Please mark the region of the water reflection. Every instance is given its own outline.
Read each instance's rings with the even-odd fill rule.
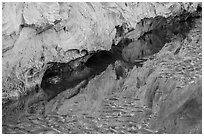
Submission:
[[[147,34],[149,35],[145,35],[144,39],[140,39],[135,41],[131,43],[127,46],[123,48],[122,52],[122,56],[125,61],[132,62],[132,63],[142,61],[144,57],[147,57],[153,54],[158,52],[163,46],[164,44],[160,38],[156,35],[154,34]]]
[[[113,51],[114,50],[116,51],[121,50],[122,58],[123,59],[127,62],[134,63],[142,62],[152,55],[159,52],[165,44],[166,43],[171,42],[171,38],[176,37],[178,37],[185,38],[187,34],[192,26],[193,23],[192,18],[189,18],[185,21],[179,21],[175,18],[172,22],[168,22],[168,20],[163,20],[165,21],[159,25],[161,26],[157,27],[157,28],[145,33],[140,37],[138,39],[128,43],[124,44],[123,40],[122,39],[120,43],[119,41],[118,47],[114,47]],[[176,20],[177,20],[177,21],[173,21]],[[144,26],[147,27],[149,26]]]

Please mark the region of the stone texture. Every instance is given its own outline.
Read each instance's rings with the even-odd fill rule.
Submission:
[[[137,22],[144,18],[148,18],[158,16],[169,17],[167,16],[179,14],[184,9],[192,13],[197,7],[198,3],[88,3],[68,3],[61,2],[57,3],[3,3],[3,27],[2,31],[3,41],[2,47],[3,53],[3,86],[3,93],[8,93],[5,95],[14,96],[19,93],[19,88],[14,85],[21,81],[26,89],[35,84],[40,83],[44,67],[44,63],[51,61],[67,62],[83,55],[77,52],[71,49],[78,49],[80,50],[85,49],[89,51],[100,49],[110,49],[111,45],[116,33],[115,26],[120,25],[125,22],[128,28],[135,28]],[[33,71],[31,75],[29,75],[29,70]],[[20,89],[22,93],[26,90]],[[8,89],[10,88],[14,88],[16,89]]]
[[[92,119],[97,119],[97,123],[104,126],[99,131],[104,131],[108,134],[109,126],[113,126],[112,133],[123,133],[201,133],[202,115],[202,88],[201,77],[202,73],[201,64],[201,25],[201,18],[195,21],[195,25],[184,40],[179,39],[179,37],[176,38],[171,42],[165,45],[159,53],[151,60],[146,61],[142,67],[134,67],[125,78],[121,78],[118,80],[112,66],[110,66],[100,75],[91,80],[85,88],[80,91],[80,94],[70,99],[62,99],[64,96],[60,96],[55,100],[61,100],[52,110],[52,112],[56,112],[60,115],[76,115],[78,118],[92,115]],[[180,45],[182,47],[176,55],[175,52],[179,47]],[[195,70],[191,69],[191,64],[192,64]],[[49,108],[47,112],[50,113]],[[132,125],[131,122],[135,122]],[[127,126],[124,128],[121,126]],[[106,122],[108,126],[105,125]]]
[[[68,89],[60,94],[55,98],[48,102],[40,105],[37,110],[43,113],[37,114],[31,112],[35,106],[31,105],[25,108],[23,103],[24,99],[7,108],[7,112],[3,112],[3,119],[8,120],[8,124],[4,124],[3,133],[102,133],[198,133],[202,133],[202,86],[201,82],[202,72],[202,19],[198,18],[186,37],[178,36],[173,37],[170,43],[166,43],[164,47],[151,59],[147,60],[142,67],[138,67],[134,66],[123,78],[117,78],[121,73],[117,68],[116,62],[116,69],[111,65],[103,72],[89,81],[85,88],[81,87],[84,83],[84,81],[74,88]],[[33,81],[40,83],[45,65],[42,64],[51,60],[63,62],[63,50],[70,47],[59,49],[58,46],[52,46],[50,40],[55,32],[54,27],[58,32],[65,30],[59,26],[64,20],[48,29],[54,23],[50,23],[55,19],[58,19],[57,11],[58,7],[63,5],[64,10],[69,7],[71,11],[76,8],[72,14],[76,14],[75,19],[82,16],[78,14],[83,8],[81,6],[86,7],[90,3],[84,3],[81,5],[66,6],[73,4],[65,3],[54,3],[46,6],[53,6],[57,10],[47,10],[43,10],[43,6],[37,4],[29,5],[29,7],[40,9],[38,14],[43,14],[47,18],[35,17],[42,19],[38,23],[32,20],[27,21],[27,26],[20,31],[18,36],[13,35],[6,37],[4,32],[3,38],[18,39],[14,42],[2,42],[8,44],[14,44],[14,46],[6,45],[2,47],[13,47],[7,48],[3,54],[3,87],[4,91],[12,90],[8,93],[3,93],[3,97],[10,97],[13,95],[17,96],[25,87],[29,88],[28,83],[35,84]],[[121,12],[120,17],[115,14],[115,18],[124,19],[137,21],[144,17],[161,15],[165,17],[181,13],[181,8],[191,12],[196,9],[197,3],[148,3],[108,3],[95,3],[91,4],[97,13],[101,15],[103,10],[110,12]],[[142,33],[152,28],[150,27],[143,27],[139,34],[134,31],[133,39]],[[18,33],[18,27],[13,27],[14,23],[8,22],[12,26],[8,32],[14,32]],[[78,95],[70,99],[67,95],[74,91],[79,91]],[[73,53],[68,54],[74,58],[78,51],[72,50]],[[40,61],[38,60],[39,52],[44,54]],[[30,111],[23,119],[24,114],[24,110]],[[135,22],[127,24],[134,27]],[[43,30],[39,34],[35,35],[38,30]],[[97,46],[98,47],[108,48],[108,46]],[[26,76],[21,76],[24,70]],[[102,26],[100,32],[105,31]],[[138,10],[138,12],[132,12],[132,10]],[[20,108],[18,109],[12,108],[12,106]],[[99,37],[90,38],[93,40]],[[9,96],[4,96],[4,94],[9,94]],[[9,116],[4,116],[9,112]],[[7,7],[4,3],[3,8]],[[115,27],[114,21],[112,28]],[[100,35],[101,40],[104,37]],[[143,8],[145,4],[147,8]],[[54,38],[58,34],[54,34]],[[25,99],[29,100],[33,97]],[[66,18],[65,12],[63,12],[65,17]],[[74,25],[72,22],[70,26]],[[11,75],[5,76],[9,73]],[[130,15],[125,13],[131,13]]]

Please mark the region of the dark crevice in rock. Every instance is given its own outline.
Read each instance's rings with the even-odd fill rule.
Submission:
[[[173,36],[181,35],[183,39],[193,25],[193,19],[200,16],[197,14],[193,14],[187,13],[179,16],[167,18],[161,17],[152,18],[148,19],[144,19],[136,26],[140,27],[141,32],[137,32],[141,34],[138,38],[129,34],[137,30],[126,29],[126,26],[116,26],[117,31],[116,38],[121,37],[121,39],[117,45],[113,42],[112,48],[108,51],[100,50],[101,51],[90,52],[83,50],[85,54],[84,56],[71,61],[67,63],[54,62],[50,62],[46,64],[47,68],[43,76],[42,81],[40,86],[33,88],[32,94],[27,95],[31,97],[27,97],[16,103],[9,101],[3,106],[3,111],[4,115],[11,112],[16,113],[16,112],[11,110],[16,106],[20,110],[28,105],[38,101],[45,100],[50,100],[60,93],[68,89],[76,86],[82,82],[88,83],[88,81],[97,75],[101,74],[110,64],[114,65],[116,72],[116,79],[119,79],[121,77],[125,77],[124,72],[124,65],[131,69],[136,65],[141,67],[147,59],[151,59],[151,56],[159,51],[163,47],[165,43],[170,42]],[[152,102],[155,94],[150,94],[151,100],[149,102],[151,108]],[[71,93],[70,98],[80,92],[78,91]],[[123,64],[115,65],[120,60]],[[29,104],[25,104],[26,99],[30,101]],[[137,84],[137,88],[141,86],[141,84]],[[177,53],[180,51],[179,50],[174,52]],[[32,76],[32,69],[30,73]],[[6,105],[11,105],[9,107]],[[6,117],[9,118],[10,116]]]
[[[134,30],[134,29],[129,27],[127,23],[123,23],[120,25],[115,26],[116,31],[115,38],[113,40],[113,44],[111,45],[117,45],[118,43],[119,41],[120,43],[121,39],[123,39],[124,36],[128,33]]]
[[[115,26],[116,32],[115,38],[124,36],[124,35],[133,30],[135,30],[133,28],[129,28],[127,23],[122,23],[122,25],[119,25]]]
[[[191,13],[185,13],[185,12],[179,16],[165,18],[160,16],[153,18],[147,18],[143,19],[136,25],[136,29],[127,33],[128,34],[120,34],[122,39],[120,41],[117,45],[113,45],[111,50],[117,55],[117,57],[121,58],[126,62],[138,65],[141,64],[148,59],[154,54],[160,51],[165,44],[166,43],[171,42],[171,39],[175,37],[179,37],[183,39],[184,39],[189,31],[193,26],[195,18],[200,17],[200,13],[199,12]],[[141,33],[140,37],[135,36],[133,35],[137,33]]]
[[[39,27],[41,28],[37,28],[36,32],[37,31],[36,33],[39,34],[47,30],[52,28],[54,26],[62,21],[62,19],[58,20],[56,20],[52,23],[54,24],[50,24],[46,26],[43,28]]]
[[[25,21],[23,21],[24,23],[20,25],[20,27],[21,29],[25,27],[29,27],[35,29],[36,30],[36,34],[39,34],[47,30],[52,28],[53,27],[57,24],[61,22],[62,20],[61,18],[60,20],[56,20],[52,23],[54,24],[48,24],[44,26],[46,27],[39,27],[34,24],[26,24]]]
[[[14,46],[12,46],[2,49],[2,54],[3,54],[12,49]]]
[[[132,69],[135,65],[142,66],[143,62],[150,58],[154,54],[161,50],[165,43],[170,42],[172,37],[179,35],[181,35],[183,39],[191,28],[193,23],[193,18],[191,13],[185,13],[179,16],[166,18],[162,17],[151,18],[149,19],[144,19],[138,23],[138,27],[142,27],[140,29],[144,31],[142,35],[138,39],[122,38],[117,45],[113,45],[110,51],[106,51],[102,50],[90,53],[89,53],[83,57],[77,59],[66,63],[50,62],[51,66],[45,72],[42,80],[41,87],[48,96],[48,100],[54,97],[59,93],[69,88],[72,88],[84,80],[88,81],[96,75],[97,75],[104,71],[111,63],[113,66],[116,60],[121,60],[127,64]],[[125,35],[127,30],[127,24],[123,24],[122,26],[116,26],[117,32],[115,37],[120,37]],[[120,66],[115,69],[116,70],[117,80],[122,74],[122,70]]]
[[[97,51],[96,53],[92,53],[83,57],[77,59],[69,62],[69,63],[50,62],[49,65],[51,65],[46,71],[43,76],[41,86],[47,95],[48,99],[50,99],[57,95],[59,93],[69,88],[72,88],[81,82],[85,80],[89,80],[96,75],[97,75],[104,71],[108,66],[109,65],[115,61],[115,59],[112,53],[108,51]]]

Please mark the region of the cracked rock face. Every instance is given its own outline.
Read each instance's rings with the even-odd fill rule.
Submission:
[[[3,87],[3,133],[202,133],[201,127],[202,123],[202,86],[201,82],[202,70],[201,38],[202,18],[202,5],[198,3],[91,3],[67,3],[60,2],[56,3],[3,3],[3,26],[2,35],[3,43],[2,47]]]
[[[90,51],[101,49],[107,50],[111,48],[112,41],[115,37],[116,30],[115,26],[121,25],[125,22],[127,28],[136,28],[136,23],[145,18],[160,16],[167,17],[173,15],[179,14],[184,10],[191,12],[195,11],[198,3],[88,3],[66,3],[60,2],[58,3],[3,3],[3,24],[2,35],[3,43],[2,47],[3,53],[3,62],[2,66],[3,70],[3,97],[11,97],[21,95],[19,92],[25,92],[26,89],[33,86],[33,82],[40,83],[43,74],[44,64],[50,61],[66,62],[84,55],[80,50],[84,49]],[[142,35],[139,31],[137,34]],[[115,38],[116,42],[118,37]]]

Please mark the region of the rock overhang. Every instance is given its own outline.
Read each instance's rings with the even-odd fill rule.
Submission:
[[[90,51],[103,50],[108,50],[111,48],[113,39],[120,42],[121,34],[117,35],[117,26],[124,26],[123,34],[135,28],[134,34],[134,38],[140,37],[145,32],[147,32],[153,28],[149,27],[137,27],[137,23],[147,18],[154,18],[160,16],[166,18],[172,16],[172,17],[180,15],[185,11],[191,13],[197,10],[201,3],[62,3],[57,3],[3,3],[3,29],[2,33],[3,37],[3,85],[3,93],[12,90],[17,90],[10,93],[16,95],[23,90],[41,82],[41,80],[45,63],[52,61],[61,62],[68,62],[84,55],[81,51],[84,50]],[[13,10],[8,10],[13,7]],[[11,84],[7,85],[9,81]]]

